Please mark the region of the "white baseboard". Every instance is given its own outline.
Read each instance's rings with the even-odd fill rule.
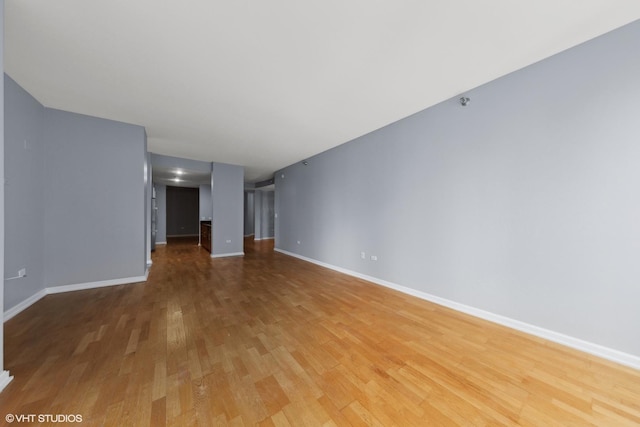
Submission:
[[[168,243],[165,241],[161,242],[157,242],[154,244],[159,245],[165,245]]]
[[[13,376],[10,376],[9,371],[4,370],[1,374],[0,372],[0,392],[13,380]]]
[[[42,289],[35,294],[22,301],[4,312],[3,316],[3,321],[5,322],[26,309],[47,295],[46,289]]]
[[[390,288],[455,310],[529,334],[549,340],[614,362],[640,370],[640,357],[603,346],[557,332],[476,308],[387,281],[313,259],[277,248],[275,251],[339,272]]]
[[[211,258],[221,258],[226,257],[243,256],[245,255],[244,252],[236,252],[238,253],[233,253],[215,254],[211,254]]]
[[[3,321],[5,322],[26,309],[35,303],[46,295],[83,290],[126,284],[144,282],[148,279],[149,270],[147,269],[144,276],[140,276],[118,279],[107,280],[77,284],[50,287],[40,290],[35,294],[5,311]]]
[[[47,294],[52,294],[75,291],[91,289],[125,284],[129,284],[143,282],[147,280],[148,269],[144,276],[140,276],[125,278],[100,281],[77,284],[57,286],[46,288]]]
[[[254,240],[258,241],[259,240],[273,240],[276,238],[274,237],[264,237],[260,238],[255,238]]]

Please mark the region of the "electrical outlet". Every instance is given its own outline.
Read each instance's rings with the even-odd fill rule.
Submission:
[[[299,241],[298,239],[297,244],[300,245],[301,243],[300,239]]]
[[[227,239],[226,242],[227,243],[231,243],[232,240],[231,239]]]
[[[23,268],[18,271],[18,277],[21,278],[26,276],[26,268]]]
[[[366,254],[365,252],[361,252],[361,259],[366,259]]]
[[[371,255],[370,259],[373,261],[377,261],[378,259],[378,257],[374,255]]]

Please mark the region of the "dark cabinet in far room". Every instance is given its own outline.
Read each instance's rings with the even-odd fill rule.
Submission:
[[[207,251],[211,252],[211,244],[212,240],[211,231],[211,221],[201,221],[200,226],[200,232],[201,246],[207,250]]]

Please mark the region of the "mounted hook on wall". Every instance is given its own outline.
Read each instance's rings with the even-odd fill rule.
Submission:
[[[459,100],[460,104],[463,106],[468,106],[466,105],[470,102],[470,98],[466,97],[461,97]]]

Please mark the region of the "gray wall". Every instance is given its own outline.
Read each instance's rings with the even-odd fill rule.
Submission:
[[[237,255],[243,253],[243,219],[244,209],[243,205],[244,181],[244,169],[240,166],[213,162],[212,167],[212,199],[213,203],[212,240],[212,256]]]
[[[146,246],[144,166],[145,158],[145,132],[143,127],[45,108],[43,135],[45,142],[45,209],[44,234],[46,287],[144,276],[147,261]]]
[[[200,220],[212,220],[212,205],[211,184],[207,185],[199,185],[199,210]]]
[[[255,199],[253,191],[244,191],[244,236],[249,236],[254,235],[255,231],[254,218],[255,212],[254,199]]]
[[[269,239],[274,238],[275,234],[274,229],[274,215],[275,209],[274,205],[275,197],[274,191],[262,191],[262,204],[261,213],[262,217],[261,222],[261,230],[260,237],[263,239]]]
[[[297,163],[276,173],[276,247],[293,253],[627,353],[640,356],[640,286],[640,190],[640,54],[640,21],[625,27],[468,92],[471,102],[463,108],[455,98],[312,158],[307,166]]]
[[[262,192],[257,189],[254,193],[254,219],[253,223],[254,231],[254,239],[261,240],[262,218]]]
[[[5,222],[10,225],[5,231],[5,247],[9,249],[4,256],[6,277],[16,277],[20,268],[26,268],[28,274],[20,279],[5,281],[5,307],[12,307],[44,289],[44,215],[45,149],[42,140],[42,127],[45,109],[42,105],[12,80],[9,76],[5,75],[4,80],[6,109],[5,146],[4,153],[6,162],[5,166]]]
[[[166,232],[168,237],[181,236],[195,236],[199,235],[199,190],[196,188],[167,186],[166,193],[166,221],[167,219]]]
[[[255,226],[255,239],[258,240],[274,238],[274,191],[269,191],[255,190],[254,196],[255,212],[254,218]]]
[[[66,285],[81,285],[93,282],[144,277],[147,255],[145,178],[143,174],[146,154],[145,133],[142,127],[45,108],[6,75],[4,79],[8,95],[3,116],[7,121],[6,137],[9,142],[3,151],[6,162],[6,218],[9,232],[4,241],[6,250],[3,258],[15,271],[9,276],[15,276],[19,268],[27,268],[27,277],[5,283],[4,310],[12,308],[45,288]]]
[[[157,226],[156,243],[167,243],[166,230],[166,186],[162,184],[154,184],[156,191],[157,222]]]

